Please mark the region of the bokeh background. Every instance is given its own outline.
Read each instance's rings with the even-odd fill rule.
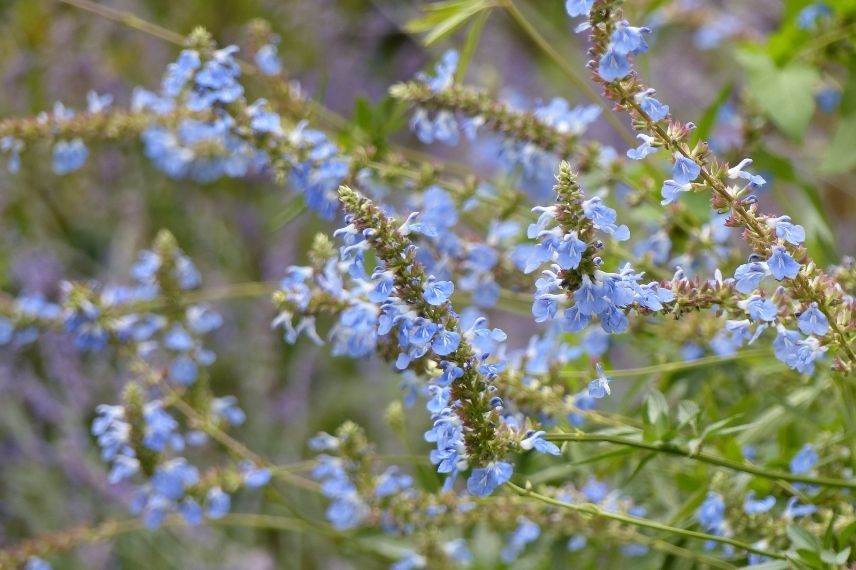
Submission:
[[[809,231],[809,244],[816,258],[829,263],[855,250],[852,160],[846,156],[830,169],[826,164],[842,117],[853,117],[853,91],[844,82],[854,67],[852,58],[804,44],[771,46],[773,37],[783,44],[800,3],[771,0],[644,2],[630,2],[629,11],[659,26],[651,57],[644,58],[642,71],[680,118],[708,122],[724,155],[739,147],[752,149],[759,169],[772,183],[760,199],[797,218]],[[171,180],[153,168],[133,143],[95,146],[83,172],[60,178],[51,172],[48,148],[26,151],[20,175],[0,175],[0,290],[11,293],[30,292],[56,298],[62,279],[125,282],[137,251],[148,244],[160,228],[168,228],[199,267],[206,285],[278,280],[287,265],[303,260],[313,233],[332,227],[309,214],[290,217],[292,195],[268,179],[230,180],[207,184]],[[15,355],[0,351],[0,547],[31,536],[126,514],[126,489],[111,487],[88,431],[96,403],[115,401],[123,380],[114,363],[79,355],[59,332]],[[211,374],[214,391],[236,394],[249,419],[236,433],[249,447],[283,464],[307,457],[306,439],[319,430],[332,430],[347,418],[359,422],[385,453],[424,452],[420,432],[428,417],[422,409],[409,416],[403,437],[386,426],[383,405],[399,397],[398,380],[383,364],[332,358],[326,348],[304,343],[292,348],[269,328],[274,306],[263,297],[218,304],[226,323],[212,341],[219,356]],[[125,0],[103,2],[183,34],[204,25],[221,44],[248,45],[250,22],[262,18],[281,39],[280,54],[289,77],[299,80],[308,96],[347,118],[353,116],[357,100],[378,104],[393,82],[407,79],[434,60],[445,47],[461,43],[460,33],[428,49],[406,28],[423,3],[376,0]],[[165,65],[174,59],[179,49],[160,39],[53,0],[0,0],[0,117],[32,116],[60,101],[71,107],[83,108],[88,90],[114,94],[116,105],[127,105],[134,85],[156,88]],[[381,563],[314,536],[272,532],[173,529],[121,537],[110,543],[86,546],[57,560],[61,568],[330,568],[371,567]],[[561,95],[574,103],[587,103],[502,12],[490,15],[467,80],[522,106]],[[799,58],[818,72],[812,97],[827,88],[845,92],[835,109],[815,111],[807,128],[798,137],[787,136],[754,96],[746,65],[733,56],[737,44],[772,51],[809,50]],[[519,4],[561,54],[581,69],[585,62],[584,37],[575,36],[561,2],[530,1]],[[462,149],[426,148],[426,152],[467,161],[479,175],[491,177],[498,167],[484,147],[464,145]],[[323,518],[323,503],[294,490],[284,493],[307,517]],[[395,141],[418,149],[401,113],[390,130]],[[623,151],[622,143],[601,119],[588,134]],[[241,510],[283,509],[257,496],[242,499]],[[519,343],[525,343],[525,325],[517,325]],[[340,140],[359,135],[346,127]]]

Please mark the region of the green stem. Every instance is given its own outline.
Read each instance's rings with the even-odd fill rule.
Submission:
[[[682,362],[673,362],[628,369],[611,370],[606,374],[611,378],[616,378],[642,376],[652,374],[679,371],[709,366],[732,361],[764,357],[769,355],[769,351],[765,349],[743,351],[728,355],[713,355]],[[561,376],[567,378],[587,378],[591,376],[590,371],[569,370],[561,372]]]
[[[561,501],[556,499],[519,486],[510,482],[506,484],[513,490],[522,496],[530,497],[545,503],[596,517],[609,519],[639,527],[666,532],[671,534],[690,538],[727,544],[751,552],[772,558],[786,560],[787,556],[782,553],[762,549],[736,539],[675,527],[647,519],[606,511],[596,505],[589,503],[574,504]]]
[[[852,481],[823,477],[814,477],[764,469],[755,465],[731,460],[702,452],[694,453],[690,450],[674,444],[662,442],[646,442],[631,438],[613,435],[601,434],[558,433],[545,435],[545,439],[552,441],[591,442],[600,442],[628,446],[673,455],[685,457],[705,463],[770,479],[832,487],[856,489],[856,481]]]

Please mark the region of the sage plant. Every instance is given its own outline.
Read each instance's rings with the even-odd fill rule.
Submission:
[[[820,243],[817,216],[769,196],[778,176],[803,168],[801,157],[770,159],[794,135],[794,119],[757,95],[778,96],[763,84],[812,75],[822,87],[808,99],[822,113],[835,113],[853,83],[840,63],[853,55],[848,33],[856,13],[846,2],[811,3],[781,10],[776,41],[724,10],[688,2],[626,4],[620,0],[576,0],[522,9],[513,0],[433,3],[407,28],[453,44],[413,77],[400,77],[377,106],[360,99],[352,120],[338,116],[291,79],[287,43],[263,20],[252,21],[239,45],[222,46],[201,27],[184,38],[136,16],[83,0],[64,2],[177,44],[174,59],[152,85],[135,87],[126,105],[117,94],[89,91],[83,109],[58,101],[48,112],[0,120],[0,149],[9,183],[42,200],[61,233],[44,242],[76,260],[66,280],[34,288],[6,278],[0,300],[1,372],[86,445],[70,464],[110,493],[110,506],[92,506],[99,516],[66,530],[31,533],[3,525],[0,568],[62,568],[78,545],[132,535],[184,528],[180,541],[231,526],[264,529],[267,537],[302,533],[323,544],[306,564],[324,566],[340,558],[394,569],[527,566],[839,568],[856,561],[856,370],[853,260]],[[109,247],[89,241],[32,171],[81,190],[97,169],[121,156],[146,180],[140,192],[167,196],[170,212],[186,207],[181,222],[159,230],[163,209]],[[754,42],[755,50],[738,49],[747,88],[728,88],[694,124],[676,118],[685,103],[642,82],[664,32],[673,27],[689,30],[696,50],[719,53],[735,42]],[[481,82],[472,65],[483,28],[494,13],[503,13],[568,80],[534,101]],[[48,378],[69,375],[56,344],[66,346],[86,372],[85,411],[73,413],[51,395]],[[569,18],[547,39],[527,15],[541,8]],[[96,269],[132,244],[142,251],[121,263],[130,278]],[[564,43],[589,42],[585,65],[563,57]],[[24,220],[29,201],[13,208],[0,201],[2,219]],[[6,249],[22,251],[26,225],[20,222]],[[843,118],[829,145],[834,155],[848,126]],[[783,38],[807,43],[790,61]],[[10,426],[10,458],[23,445]],[[614,138],[592,134],[604,122],[616,131]],[[256,277],[241,281],[227,260]]]

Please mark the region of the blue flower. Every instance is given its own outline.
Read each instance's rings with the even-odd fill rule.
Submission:
[[[749,515],[752,515],[761,513],[765,513],[771,510],[777,501],[774,496],[770,495],[758,500],[755,499],[755,492],[751,491],[746,496],[744,502],[744,512]]]
[[[609,47],[599,60],[598,73],[604,81],[610,82],[622,79],[630,73],[631,69],[630,63],[626,56],[616,51],[613,47]]]
[[[581,331],[587,326],[590,321],[590,316],[582,313],[576,305],[564,310],[564,317],[562,321],[562,329],[563,331],[572,333]]]
[[[198,483],[199,479],[199,475],[198,470],[184,459],[179,457],[163,464],[158,467],[151,479],[152,489],[159,495],[171,501],[176,501],[182,498],[186,489]]]
[[[168,445],[177,451],[181,451],[184,446],[183,438],[177,431],[179,426],[178,422],[163,409],[160,400],[147,403],[144,409],[145,426],[143,444],[150,449],[157,452],[163,452]]]
[[[354,494],[350,494],[336,499],[329,506],[325,513],[327,518],[337,530],[347,530],[355,527],[368,515],[368,508],[362,500]]]
[[[459,333],[441,328],[432,340],[431,348],[437,355],[444,356],[452,353],[458,348],[460,341],[460,335]]]
[[[81,138],[77,138],[70,141],[60,141],[55,144],[53,148],[53,154],[52,167],[54,172],[59,175],[63,175],[80,169],[85,163],[88,156],[88,150]]]
[[[240,462],[239,467],[244,485],[251,489],[259,488],[267,485],[271,478],[271,473],[269,469],[263,467],[259,467],[249,460]]]
[[[430,278],[423,286],[423,299],[431,305],[436,306],[442,305],[447,301],[454,291],[454,284],[450,281],[438,281]]]
[[[510,479],[513,472],[513,468],[511,464],[503,461],[490,462],[484,468],[474,468],[470,476],[467,481],[467,489],[470,494],[481,496],[485,496],[489,495],[498,487],[504,484]]]
[[[783,246],[774,246],[770,257],[767,261],[767,264],[773,277],[778,280],[782,280],[786,278],[791,279],[795,278],[800,271],[801,265],[793,259]]]
[[[187,83],[192,77],[201,64],[201,60],[199,54],[196,50],[183,50],[176,61],[168,65],[161,82],[161,91],[164,96],[171,98],[177,97]]]
[[[589,382],[588,387],[588,393],[590,397],[597,399],[601,399],[611,394],[610,387],[608,383],[608,379],[600,363],[599,362],[596,366],[597,377]]]
[[[526,546],[537,539],[540,535],[540,527],[535,523],[523,516],[517,518],[518,525],[513,532],[509,535],[507,543],[500,553],[501,558],[505,563],[510,563],[517,559]]]
[[[459,56],[458,51],[451,49],[444,52],[434,69],[434,76],[432,77],[424,73],[417,74],[417,79],[425,83],[431,91],[436,93],[449,88],[452,84],[454,80],[454,75],[458,66]]]
[[[703,528],[715,534],[722,534],[725,527],[724,514],[725,516],[725,504],[723,498],[720,494],[710,491],[704,501],[696,511],[696,516]]]
[[[532,306],[531,311],[535,321],[538,323],[553,319],[558,311],[558,304],[555,298],[549,295],[545,295],[536,298]]]
[[[654,89],[648,89],[634,96],[635,101],[637,102],[645,114],[653,121],[659,121],[667,117],[670,109],[669,106],[662,103],[657,99],[653,97]]]
[[[209,518],[214,519],[218,519],[222,518],[228,514],[231,507],[231,499],[229,495],[223,491],[218,485],[210,489],[206,496],[206,513]]]
[[[243,424],[246,419],[246,415],[238,405],[237,398],[231,395],[212,399],[211,404],[211,411],[214,416],[219,419],[224,420],[229,424],[235,426]]]
[[[457,145],[459,138],[459,130],[457,121],[453,113],[443,110],[436,113],[433,119],[430,118],[427,110],[422,108],[417,108],[412,115],[410,123],[410,127],[420,141],[425,144],[430,144],[435,141],[442,142],[448,145],[453,146]]]
[[[800,225],[792,224],[790,216],[782,216],[771,220],[774,226],[777,237],[785,241],[794,245],[801,245],[805,240],[805,229]]]
[[[659,149],[651,145],[656,141],[653,137],[641,133],[637,134],[637,138],[643,141],[638,147],[627,150],[626,154],[628,158],[635,160],[641,160],[653,153],[656,153]]]
[[[668,179],[670,180],[665,180],[661,190],[661,197],[662,195],[661,205],[667,205],[675,202],[678,198],[680,192],[685,192],[689,191],[693,188],[689,183],[681,184],[674,180]]]
[[[179,512],[188,525],[195,526],[201,524],[204,513],[202,508],[193,498],[187,497],[183,500],[182,500],[178,507]]]
[[[629,26],[626,20],[618,23],[610,38],[612,48],[618,53],[622,55],[643,53],[648,50],[648,45],[643,36],[644,33],[651,33],[651,29],[646,27],[637,27]]]
[[[830,9],[824,2],[815,2],[802,9],[797,15],[797,24],[801,29],[808,30],[816,28],[818,20],[829,17],[832,14]]]
[[[828,319],[823,312],[819,310],[816,302],[812,302],[810,306],[798,318],[797,323],[800,330],[807,335],[815,335],[822,336],[828,333],[829,327]]]
[[[272,44],[266,44],[258,49],[254,57],[254,61],[256,65],[263,74],[269,76],[274,76],[280,73],[282,65],[278,55],[276,46]]]
[[[832,87],[827,87],[820,90],[815,96],[817,104],[821,111],[825,113],[832,113],[839,105],[842,98],[842,92],[838,88]]]
[[[583,535],[578,534],[570,537],[567,543],[566,547],[569,552],[577,552],[585,548],[587,544],[587,538]]]
[[[595,105],[579,106],[571,108],[565,99],[557,97],[551,100],[547,105],[539,106],[535,109],[534,113],[537,118],[557,131],[566,134],[582,134],[590,124],[598,118],[601,112],[600,106]]]
[[[94,90],[90,90],[87,94],[87,112],[91,114],[98,114],[109,108],[113,101],[113,95],[108,93],[100,95]]]
[[[451,559],[461,565],[467,565],[471,563],[474,557],[465,540],[461,538],[449,540],[449,541],[442,545],[443,552]]]
[[[169,368],[169,378],[178,384],[184,386],[188,386],[194,383],[198,375],[198,364],[189,356],[184,355],[174,359]]]
[[[817,507],[811,504],[803,505],[799,505],[797,497],[791,497],[788,501],[783,516],[787,520],[791,520],[795,518],[811,515],[817,511]]]
[[[748,294],[755,290],[760,284],[764,277],[770,274],[767,264],[763,262],[750,262],[741,265],[736,268],[734,277],[736,281],[735,287],[740,293]]]
[[[265,99],[258,99],[253,104],[248,107],[246,111],[250,119],[250,127],[255,133],[262,134],[271,134],[277,136],[281,136],[285,133],[282,128],[280,116],[276,113],[269,110]]]
[[[601,313],[606,310],[610,300],[605,298],[606,290],[602,285],[592,282],[588,275],[584,275],[581,280],[581,285],[573,294],[577,310],[582,314],[588,316]]]
[[[727,170],[727,174],[729,178],[734,179],[740,178],[746,180],[751,185],[757,188],[763,187],[766,183],[764,178],[760,176],[752,174],[743,170],[746,167],[752,164],[753,160],[746,158],[741,161],[738,165]]]
[[[52,566],[46,561],[39,557],[35,556],[30,556],[27,560],[24,566],[24,570],[52,570]]]
[[[811,471],[817,463],[819,458],[817,453],[811,444],[805,444],[798,453],[794,455],[790,462],[790,471],[794,474],[805,474]]]
[[[556,455],[560,455],[560,448],[553,443],[544,439],[545,432],[543,431],[528,432],[526,436],[520,443],[520,447],[525,450],[529,450],[533,449],[543,454]]]
[[[380,498],[396,494],[409,488],[412,486],[413,480],[411,476],[401,471],[399,467],[393,465],[389,467],[378,477],[375,487],[375,495]]]
[[[677,184],[682,186],[693,182],[700,174],[701,168],[694,160],[679,153],[675,153],[674,156],[675,161],[672,173],[672,178]]]
[[[556,251],[556,262],[562,269],[566,270],[577,269],[584,253],[588,247],[586,243],[579,239],[575,233],[569,233],[564,236]]]
[[[390,570],[415,570],[425,568],[427,561],[423,556],[409,550],[405,555],[390,566]]]
[[[13,174],[17,173],[20,169],[21,162],[20,159],[20,153],[24,146],[23,141],[14,137],[8,135],[0,138],[0,152],[9,154],[7,165],[8,171]]]
[[[602,503],[607,497],[610,490],[607,484],[594,478],[590,478],[583,486],[581,490],[587,500],[593,503]]]
[[[595,0],[566,0],[565,6],[569,17],[588,16]]]
[[[764,321],[771,322],[776,319],[778,308],[773,301],[757,295],[754,295],[747,300],[740,303],[749,315],[752,320],[757,321]]]

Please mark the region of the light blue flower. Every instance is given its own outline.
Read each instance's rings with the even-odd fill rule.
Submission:
[[[626,55],[617,52],[614,48],[610,47],[604,53],[600,59],[598,67],[598,73],[604,81],[610,82],[622,79],[630,73],[631,67]]]
[[[667,205],[675,202],[681,192],[688,192],[693,188],[689,183],[681,184],[674,180],[669,179],[664,181],[664,183],[661,189],[661,197],[662,195],[661,205]]]
[[[85,163],[89,153],[87,148],[82,139],[77,138],[70,141],[59,141],[54,145],[53,150],[52,168],[55,173],[59,175],[63,175],[80,169]]]
[[[786,278],[791,279],[795,278],[801,269],[801,265],[793,259],[790,254],[786,251],[784,247],[778,246],[773,246],[770,258],[766,261],[771,273],[775,279],[782,280]]]
[[[746,496],[744,502],[744,512],[749,515],[765,513],[771,510],[777,501],[774,496],[770,495],[767,496],[762,499],[755,499],[755,491],[750,491]]]
[[[800,330],[807,335],[816,335],[821,336],[826,335],[829,329],[829,323],[827,318],[824,313],[820,311],[816,302],[812,302],[809,307],[799,316],[797,323]]]
[[[223,491],[218,485],[210,489],[207,494],[205,503],[206,515],[212,519],[219,519],[224,517],[228,514],[231,507],[231,499],[229,495]]]
[[[674,153],[675,160],[672,172],[672,178],[677,184],[682,186],[690,183],[697,179],[701,172],[701,168],[694,160],[679,153]]]
[[[770,274],[767,264],[763,262],[751,262],[743,264],[736,268],[734,277],[736,281],[735,287],[740,293],[748,294],[757,289],[764,277]]]
[[[513,472],[513,468],[511,464],[503,461],[496,461],[487,464],[485,467],[473,469],[471,474],[467,481],[467,488],[469,493],[478,496],[485,496],[489,495],[498,487],[504,484],[510,479]]]
[[[269,43],[259,48],[254,57],[254,61],[256,65],[263,74],[269,76],[273,76],[278,75],[281,71],[282,65],[275,45]]]
[[[560,455],[560,448],[553,443],[544,439],[546,432],[542,431],[529,432],[524,439],[520,443],[520,447],[525,450],[529,450],[533,449],[540,453],[552,455]]]
[[[569,17],[588,16],[595,0],[566,0],[565,6]]]
[[[819,459],[818,455],[814,448],[811,444],[805,444],[798,453],[794,455],[790,462],[790,471],[794,474],[805,474],[810,472],[817,463]]]

